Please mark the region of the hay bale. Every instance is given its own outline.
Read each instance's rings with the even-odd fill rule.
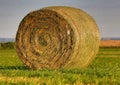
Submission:
[[[46,68],[50,69],[65,68],[83,68],[87,66],[95,56],[98,51],[99,45],[100,37],[97,25],[96,24],[92,17],[83,11],[79,9],[70,7],[60,6],[54,6],[52,7],[48,7],[35,11],[32,12],[28,14],[24,18],[21,22],[18,29],[16,37],[16,47],[18,55],[25,65],[29,67],[29,68],[38,69]]]

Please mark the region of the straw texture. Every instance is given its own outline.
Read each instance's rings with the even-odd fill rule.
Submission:
[[[43,69],[47,68],[49,69],[68,68],[83,68],[87,66],[91,61],[91,60],[95,58],[96,53],[97,53],[99,48],[100,36],[97,25],[92,17],[83,11],[79,9],[71,7],[61,6],[51,6],[53,7],[48,7],[38,10],[31,12],[24,17],[19,26],[16,37],[16,49],[19,57],[23,62],[24,64],[30,68],[37,69]]]

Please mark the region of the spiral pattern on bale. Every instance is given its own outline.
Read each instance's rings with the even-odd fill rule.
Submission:
[[[100,37],[97,25],[96,24],[92,17],[83,11],[79,9],[71,7],[59,6],[51,6],[53,7],[48,7],[38,10],[31,12],[24,17],[19,26],[16,37],[16,49],[19,57],[23,62],[24,64],[30,68],[37,69],[42,69],[46,68],[50,69],[65,68],[82,68],[87,66],[95,56],[98,50],[99,46]]]

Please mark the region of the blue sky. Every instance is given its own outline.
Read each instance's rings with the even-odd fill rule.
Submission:
[[[101,37],[109,37],[107,38],[116,37],[120,37],[120,0],[0,0],[0,37],[9,38],[15,38],[16,32],[18,28],[20,21],[22,20],[25,15],[31,11],[35,10],[48,6],[55,6],[59,5],[66,6],[70,6],[82,9],[83,10],[90,14],[95,19],[101,33]]]

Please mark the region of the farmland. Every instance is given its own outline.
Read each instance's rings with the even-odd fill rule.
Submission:
[[[120,83],[120,47],[100,47],[100,49],[98,53],[96,58],[92,61],[88,67],[84,69],[64,69],[50,70],[46,69],[40,70],[33,70],[26,67],[25,67],[19,59],[15,50],[16,49],[1,49],[0,52],[0,85],[38,85],[119,85]]]

